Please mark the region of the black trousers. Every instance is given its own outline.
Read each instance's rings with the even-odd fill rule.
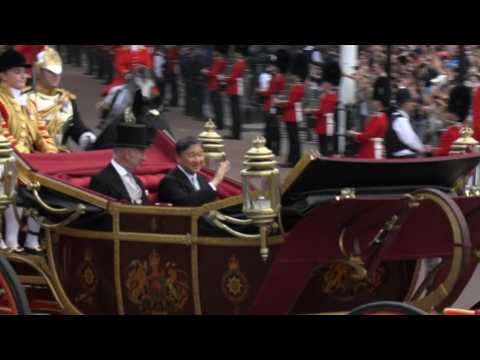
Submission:
[[[230,103],[232,118],[232,138],[240,140],[241,138],[241,118],[240,103],[240,99],[238,95],[230,95]]]
[[[276,156],[280,155],[281,140],[280,135],[280,130],[279,123],[278,119],[276,115],[264,112],[265,122],[265,129],[266,147],[270,149]]]
[[[298,124],[295,122],[287,122],[286,125],[289,141],[289,150],[288,163],[294,166],[300,159],[300,144],[298,128]]]
[[[166,77],[166,83],[170,88],[171,95],[170,106],[175,107],[179,106],[178,105],[178,92],[177,75],[175,74],[167,74]]]
[[[211,91],[210,94],[211,102],[214,113],[215,118],[215,122],[218,130],[223,130],[224,128],[224,119],[223,106],[222,97],[220,91],[216,90],[215,91]]]
[[[334,136],[318,135],[319,145],[319,150],[322,156],[330,156],[334,154],[335,140]]]
[[[201,81],[195,80],[192,84],[192,96],[193,116],[197,118],[198,119],[204,119],[203,107],[204,101],[204,85]]]
[[[192,91],[193,87],[192,80],[188,79],[184,79],[185,87],[185,115],[188,116],[193,116],[193,100],[192,96],[193,92]]]

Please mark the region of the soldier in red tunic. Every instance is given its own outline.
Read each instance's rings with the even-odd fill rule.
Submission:
[[[202,70],[202,74],[206,75],[208,79],[207,87],[209,91],[213,110],[214,110],[215,118],[214,118],[216,125],[219,130],[224,130],[224,123],[223,102],[219,77],[223,72],[226,65],[225,56],[228,52],[228,45],[220,46],[215,46],[214,52],[213,65],[209,68]]]
[[[439,147],[435,153],[435,156],[447,156],[449,153],[452,145],[460,136],[460,132],[464,126],[470,110],[471,102],[471,94],[470,89],[463,85],[459,85],[451,90],[448,106],[448,116],[450,121],[457,123],[448,128],[446,132],[441,137]]]
[[[477,141],[480,141],[480,74],[475,74],[476,80],[476,86],[474,91],[473,104],[473,124],[474,136]]]
[[[248,53],[248,46],[240,45],[236,45],[234,50],[235,54],[235,62],[233,65],[229,76],[219,76],[219,80],[227,82],[227,95],[229,96],[233,123],[231,139],[240,140],[241,136],[241,109],[240,104],[241,98],[245,95],[244,90],[244,78],[246,67],[245,57]]]
[[[102,92],[102,96],[106,96],[114,87],[120,86],[126,84],[125,77],[137,67],[142,65],[153,70],[153,58],[152,54],[148,48],[142,45],[124,45],[116,50],[114,64],[116,72],[116,77]]]
[[[383,140],[388,129],[388,118],[386,112],[389,105],[389,83],[387,78],[380,78],[387,80],[379,86],[375,86],[372,101],[372,106],[374,110],[374,113],[368,122],[363,132],[359,133],[354,131],[350,131],[346,134],[359,143],[359,150],[356,156],[359,158],[368,159],[375,159],[375,145],[373,139],[379,138]]]

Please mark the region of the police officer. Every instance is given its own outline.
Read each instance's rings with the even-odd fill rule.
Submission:
[[[42,128],[45,127],[47,132],[55,141],[57,147],[63,147],[69,137],[79,144],[82,149],[86,149],[88,145],[96,142],[96,135],[89,129],[84,124],[80,116],[75,95],[59,87],[63,70],[62,61],[57,51],[52,48],[48,47],[38,55],[34,70],[37,79],[35,91],[30,93],[31,99],[36,103],[38,111],[42,121]]]

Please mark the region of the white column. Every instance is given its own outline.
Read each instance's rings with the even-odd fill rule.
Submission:
[[[353,104],[355,101],[355,96],[356,86],[355,81],[349,78],[342,77],[340,84],[339,95],[338,133],[339,137],[339,153],[344,155],[346,144],[346,137],[345,139],[347,120],[346,105]],[[343,74],[350,75],[355,74],[355,68],[358,64],[358,45],[341,45],[340,60],[340,64]]]

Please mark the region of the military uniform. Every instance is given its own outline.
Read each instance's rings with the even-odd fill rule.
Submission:
[[[3,82],[0,86],[0,125],[3,136],[10,140],[13,147],[20,153],[31,153],[35,151],[50,153],[55,153],[58,151],[53,140],[45,126],[41,121],[36,105],[26,93],[20,96],[27,96],[25,105],[19,104],[12,91],[12,89],[5,84]]]

